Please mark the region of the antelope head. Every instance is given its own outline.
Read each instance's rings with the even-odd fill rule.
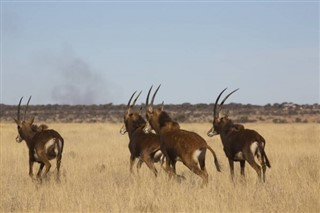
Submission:
[[[126,132],[132,132],[136,127],[136,125],[138,125],[145,124],[145,122],[141,116],[141,108],[139,112],[134,112],[133,109],[134,105],[135,107],[136,102],[140,95],[142,91],[140,91],[140,92],[133,102],[131,106],[130,104],[132,99],[136,93],[136,90],[132,95],[128,102],[127,106],[128,108],[126,112],[125,110],[124,117],[124,123],[121,129],[120,128],[120,132],[123,136]],[[137,124],[135,125],[133,124]]]
[[[146,100],[146,117],[147,121],[146,125],[144,129],[144,132],[147,133],[151,132],[152,129],[154,129],[156,133],[159,133],[160,131],[160,127],[158,123],[158,120],[159,116],[163,110],[163,102],[161,107],[154,109],[153,106],[154,100],[157,93],[161,85],[162,84],[160,84],[154,93],[152,97],[151,103],[149,105],[149,97],[153,86],[150,87]]]
[[[17,118],[13,118],[17,125],[18,133],[17,137],[16,138],[16,142],[20,143],[24,140],[29,140],[33,137],[34,133],[33,128],[34,117],[28,120],[26,120],[26,115],[31,96],[30,97],[28,101],[24,112],[23,119],[21,120],[20,112],[21,104],[23,97],[20,99],[18,107]]]
[[[226,129],[229,129],[233,127],[234,125],[232,121],[232,120],[229,119],[227,115],[221,116],[220,117],[220,113],[222,109],[224,103],[227,99],[230,96],[235,92],[239,89],[237,89],[228,94],[222,101],[218,107],[218,103],[221,96],[223,93],[227,88],[225,88],[219,95],[216,100],[214,105],[213,112],[213,125],[211,129],[207,132],[208,137],[212,137],[219,134]]]

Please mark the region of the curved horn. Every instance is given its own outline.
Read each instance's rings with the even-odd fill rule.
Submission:
[[[235,90],[228,94],[223,100],[220,104],[219,107],[218,113],[220,113],[221,110],[224,103],[227,99],[228,97],[232,95],[232,94],[238,90],[239,90],[239,88]]]
[[[21,98],[18,105],[17,119],[19,122],[20,120],[20,108],[23,97],[21,97]]]
[[[26,115],[28,107],[30,101],[32,96],[30,96],[27,103],[24,114],[23,120],[27,119],[26,118]]]
[[[153,85],[152,85],[149,90],[148,93],[146,100],[146,107],[148,107],[149,102],[149,98]]]
[[[153,96],[151,101],[151,105],[153,105],[154,100],[157,93],[161,85],[161,83],[156,90]]]
[[[235,90],[234,90],[231,92],[224,98],[219,106],[220,109],[224,103],[229,97],[231,95],[237,91],[239,90],[239,88]]]
[[[220,98],[223,93],[227,88],[225,88],[225,89],[221,91],[215,102],[214,109],[213,110],[213,114],[215,120],[217,117],[216,109],[217,107],[218,102]]]
[[[141,90],[140,92],[136,98],[135,99],[132,105],[130,106],[133,107],[134,107],[136,103],[137,100],[142,92]]]
[[[128,104],[126,105],[129,107],[132,99],[135,94],[137,91],[135,91],[132,95],[130,99],[129,100]]]

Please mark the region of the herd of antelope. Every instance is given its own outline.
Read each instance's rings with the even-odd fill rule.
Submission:
[[[124,113],[123,119],[124,123],[119,132],[123,135],[128,132],[129,140],[128,146],[130,153],[130,172],[133,173],[134,162],[138,157],[137,172],[144,162],[156,177],[158,173],[154,163],[160,162],[162,168],[168,175],[170,179],[175,178],[178,180],[185,177],[176,174],[176,162],[180,161],[189,169],[202,178],[202,185],[208,185],[208,174],[205,165],[206,150],[209,150],[213,156],[215,166],[218,172],[221,171],[219,162],[214,151],[207,143],[205,139],[198,134],[194,132],[182,129],[179,124],[171,118],[169,114],[165,111],[163,101],[160,107],[154,107],[154,101],[157,93],[160,87],[160,84],[153,94],[150,104],[149,102],[150,94],[152,90],[152,85],[149,90],[146,100],[145,119],[142,115],[143,108],[135,110],[135,105],[141,93],[137,95],[131,104],[136,92],[133,93],[128,102],[127,109]],[[245,161],[257,172],[259,180],[265,182],[265,177],[266,167],[271,167],[265,151],[266,142],[262,136],[254,130],[246,129],[243,125],[234,123],[227,115],[221,116],[221,112],[223,105],[229,96],[238,90],[238,89],[231,92],[219,103],[220,98],[226,89],[224,89],[218,96],[215,102],[213,110],[213,119],[212,126],[207,134],[210,138],[215,135],[219,135],[230,167],[230,172],[232,180],[234,176],[234,161],[240,161],[241,176],[245,176]],[[23,118],[21,119],[20,111],[22,98],[20,100],[18,106],[17,118],[13,118],[17,125],[18,133],[16,140],[19,143],[25,141],[29,151],[29,175],[33,178],[33,165],[35,161],[40,164],[39,170],[36,177],[40,180],[47,175],[51,167],[50,160],[56,159],[57,163],[57,175],[58,181],[64,143],[62,136],[55,130],[49,129],[47,125],[34,125],[34,117],[26,119],[27,110],[31,97],[31,95],[24,110]],[[45,171],[43,175],[41,173],[45,166]]]

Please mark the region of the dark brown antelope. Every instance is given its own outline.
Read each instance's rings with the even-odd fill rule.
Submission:
[[[160,150],[160,146],[159,137],[153,133],[147,134],[142,130],[146,124],[146,122],[140,114],[141,110],[138,112],[134,112],[133,109],[134,106],[141,93],[141,91],[135,99],[132,105],[130,105],[131,101],[134,96],[136,92],[134,92],[129,101],[127,106],[128,108],[124,115],[124,124],[120,131],[121,134],[128,132],[129,138],[129,143],[128,147],[130,152],[130,170],[131,174],[133,171],[132,169],[136,158],[140,158],[137,164],[137,171],[141,166],[143,162],[145,163],[154,174],[156,177],[158,172],[154,165],[154,162],[162,161],[163,154]]]
[[[33,178],[33,166],[34,162],[38,162],[40,165],[37,175],[38,178],[41,178],[41,173],[45,165],[46,169],[44,175],[45,178],[49,171],[51,166],[50,160],[55,159],[57,160],[57,176],[59,179],[59,173],[61,162],[64,141],[60,134],[54,130],[50,129],[45,125],[38,126],[34,124],[34,117],[26,121],[26,116],[27,110],[31,97],[30,96],[25,109],[23,120],[21,120],[20,115],[21,102],[23,98],[20,99],[18,107],[17,119],[13,118],[17,124],[18,134],[16,138],[16,142],[20,143],[25,139],[29,152],[29,176]]]
[[[154,99],[160,87],[158,87],[153,96],[149,106],[149,98],[152,87],[151,85],[146,101],[147,113],[146,111],[147,124],[143,131],[150,132],[153,128],[160,137],[160,146],[161,150],[165,157],[166,161],[166,166],[165,170],[168,172],[170,177],[176,176],[175,165],[177,160],[182,161],[184,165],[190,169],[191,171],[200,176],[203,180],[203,184],[208,184],[208,174],[205,167],[205,158],[206,150],[209,149],[213,155],[215,165],[217,170],[220,171],[220,167],[214,151],[206,142],[201,136],[196,133],[185,130],[180,129],[179,124],[171,119],[169,115],[163,110],[163,106],[153,110]],[[201,167],[199,169],[198,163]]]
[[[212,137],[219,134],[222,142],[224,151],[228,159],[230,168],[231,177],[233,180],[234,174],[234,161],[240,161],[241,175],[244,176],[245,162],[246,161],[254,168],[257,173],[260,181],[261,179],[261,168],[262,166],[263,177],[263,181],[265,181],[266,166],[271,167],[268,159],[264,149],[266,143],[264,138],[257,132],[249,129],[245,129],[243,125],[239,124],[234,124],[231,119],[229,119],[227,115],[220,117],[220,112],[224,103],[230,95],[237,91],[238,89],[233,91],[226,96],[223,100],[218,107],[218,102],[222,94],[226,89],[224,89],[219,95],[216,100],[213,111],[213,126],[207,133],[209,137]],[[259,164],[256,162],[255,158],[259,159],[258,160]]]

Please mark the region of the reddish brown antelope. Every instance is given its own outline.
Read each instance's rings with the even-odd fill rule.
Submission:
[[[203,184],[208,184],[208,174],[205,167],[205,158],[206,150],[209,149],[213,155],[215,165],[217,170],[220,171],[220,167],[214,151],[206,142],[201,136],[196,133],[185,130],[180,129],[179,124],[171,119],[169,115],[163,110],[163,106],[153,110],[154,99],[160,87],[158,87],[153,96],[149,106],[149,98],[152,87],[151,85],[146,101],[147,113],[146,111],[147,124],[143,131],[150,132],[153,128],[160,137],[160,146],[161,150],[165,157],[166,161],[166,169],[170,177],[176,176],[175,167],[176,161],[179,160],[187,167],[193,172],[198,175],[203,179]],[[198,166],[199,163],[200,169]]]
[[[41,178],[41,173],[44,166],[46,167],[44,175],[45,178],[50,169],[51,165],[49,161],[53,159],[57,159],[57,176],[59,179],[59,173],[61,162],[64,141],[60,134],[54,130],[50,129],[45,125],[38,126],[33,124],[34,120],[34,116],[30,120],[26,120],[26,116],[27,110],[31,97],[30,96],[25,109],[23,120],[20,119],[20,114],[21,102],[23,98],[20,99],[18,107],[17,119],[13,118],[17,124],[18,134],[16,142],[20,143],[25,139],[29,152],[29,176],[33,178],[33,166],[34,162],[38,162],[40,165],[37,175],[38,178]]]
[[[257,132],[249,129],[245,129],[243,125],[239,124],[235,124],[226,116],[220,117],[220,112],[224,103],[230,95],[237,91],[238,89],[233,91],[226,96],[223,100],[218,107],[218,102],[222,94],[226,89],[224,89],[219,95],[216,100],[213,111],[213,126],[207,133],[209,137],[219,134],[222,142],[224,151],[228,159],[230,168],[231,177],[233,180],[234,174],[234,161],[240,161],[241,175],[244,176],[245,162],[246,161],[254,168],[257,173],[260,181],[261,179],[261,166],[263,173],[263,181],[265,181],[266,166],[271,167],[268,159],[264,149],[266,143],[264,138]],[[259,160],[260,165],[256,162],[255,157]]]
[[[143,162],[145,163],[154,174],[156,177],[158,172],[153,163],[161,160],[163,156],[160,150],[160,146],[159,137],[153,133],[147,134],[143,131],[144,125],[145,127],[146,122],[141,116],[140,112],[134,112],[133,109],[134,106],[141,93],[141,91],[135,99],[132,105],[130,105],[131,101],[134,96],[136,92],[134,92],[129,101],[127,106],[128,108],[124,115],[124,124],[120,131],[121,134],[128,132],[129,138],[129,143],[128,147],[130,152],[130,170],[131,174],[133,171],[132,169],[136,158],[140,158],[137,164],[137,171],[141,166]]]

